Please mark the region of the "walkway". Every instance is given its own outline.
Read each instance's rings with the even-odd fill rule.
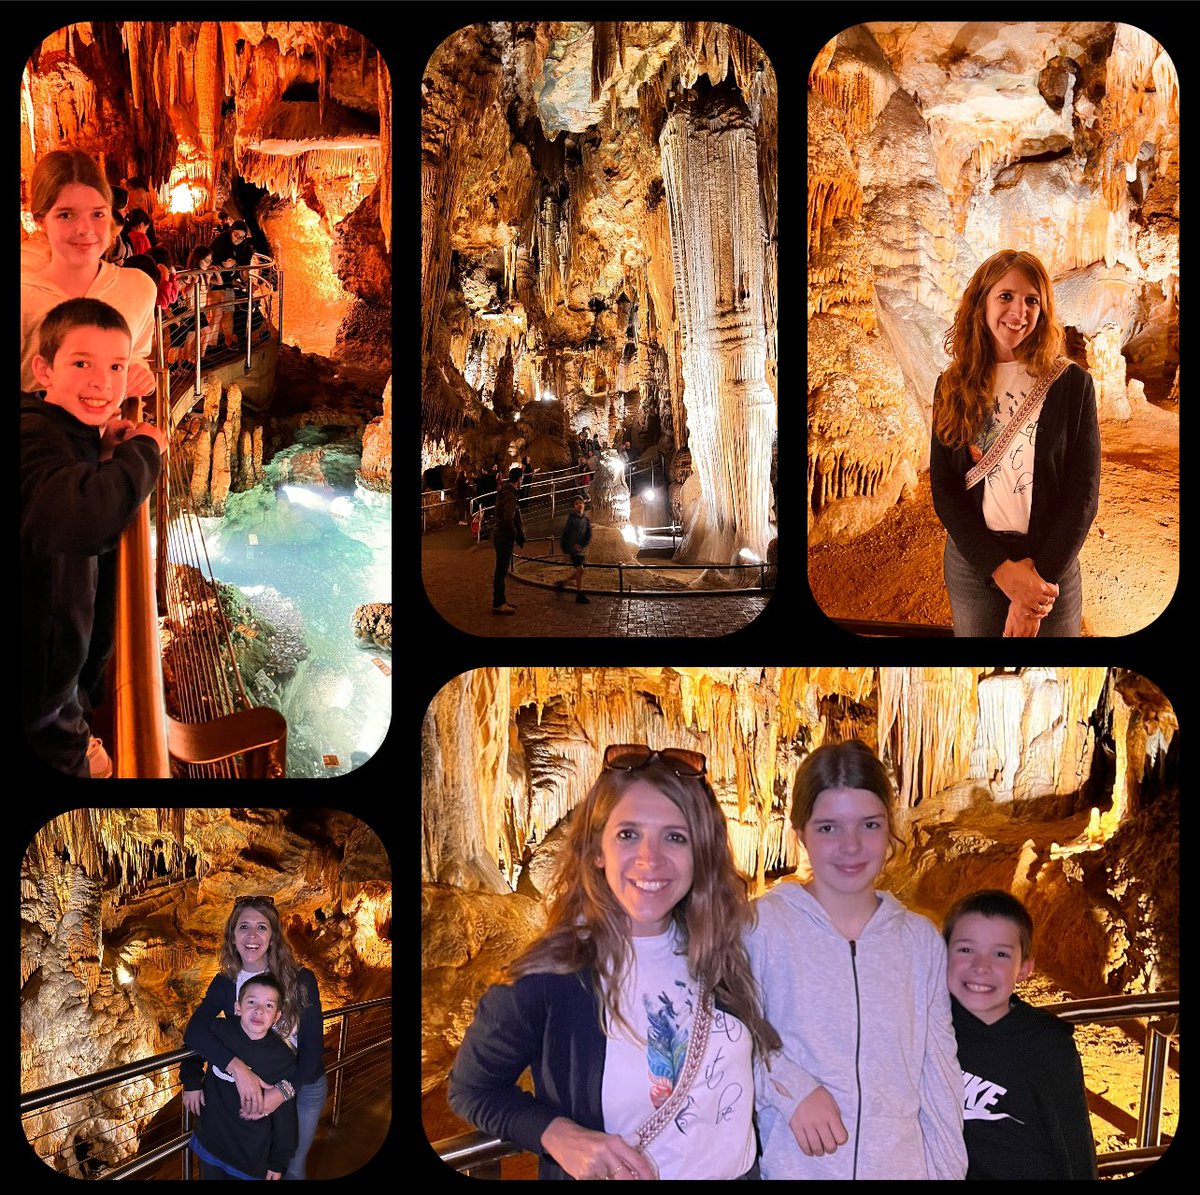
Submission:
[[[638,638],[723,636],[739,630],[754,620],[765,608],[769,595],[721,597],[629,598],[592,594],[588,605],[576,604],[572,592],[562,593],[509,576],[506,588],[508,599],[518,612],[512,616],[491,614],[491,587],[496,557],[489,540],[476,545],[467,527],[454,526],[422,535],[422,572],[427,596],[435,612],[457,629],[476,636],[512,638],[541,637],[621,637]]]

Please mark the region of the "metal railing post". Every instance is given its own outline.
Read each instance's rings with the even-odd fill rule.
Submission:
[[[1139,1105],[1139,1115],[1137,1141],[1139,1148],[1156,1147],[1161,1144],[1161,1121],[1163,1096],[1170,1042],[1170,1038],[1155,1026],[1148,1024],[1145,1047],[1142,1083]]]
[[[244,275],[246,290],[247,313],[245,334],[246,338],[244,371],[248,374],[251,370],[252,343],[253,287],[253,267],[247,267],[247,271]]]
[[[331,1124],[336,1128],[339,1123],[341,1098],[343,1087],[344,1068],[339,1066],[336,1072],[335,1079],[334,1100]],[[343,1015],[340,1022],[337,1060],[339,1064],[345,1056],[348,1037],[348,1016]]]
[[[194,395],[198,396],[202,393],[201,378],[202,337],[204,312],[201,303],[201,280],[198,273],[195,279],[194,292],[195,343],[194,344],[195,366]]]
[[[283,342],[283,294],[284,272],[282,268],[277,268],[277,291],[276,291],[278,303],[277,315],[278,325],[278,341],[281,346]]]

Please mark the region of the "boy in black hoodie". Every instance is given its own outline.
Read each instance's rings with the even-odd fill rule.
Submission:
[[[233,1077],[210,1064],[203,1079],[202,1112],[191,1144],[201,1163],[201,1179],[280,1179],[296,1149],[298,1132],[295,1100],[288,1099],[269,1115],[253,1120],[241,1119],[238,1090]],[[279,1018],[283,994],[281,982],[265,971],[244,981],[235,1006],[236,1022],[219,1018],[212,1023],[212,1032],[250,1066],[255,1075],[271,1084],[289,1081],[297,1071],[296,1058],[288,1044],[270,1029]],[[181,1079],[186,1092],[200,1088],[204,1060],[197,1055],[181,1063]]]
[[[1014,986],[1032,972],[1033,921],[1021,902],[1005,891],[982,890],[961,899],[947,915],[943,930],[948,950],[947,976],[964,1086],[964,1135],[969,1157],[967,1179],[1097,1179],[1096,1162],[1082,1069],[1071,1026],[1048,1012],[1032,1007],[1013,994]]]
[[[22,393],[20,405],[22,723],[25,737],[36,754],[60,772],[83,778],[111,776],[113,767],[100,741],[90,736],[90,703],[81,680],[95,632],[111,641],[108,628],[95,623],[99,555],[114,549],[118,536],[156,485],[167,437],[156,427],[119,418],[131,352],[130,330],[120,311],[100,300],[76,297],[52,307],[39,327],[38,353],[32,359],[33,374],[45,397]]]

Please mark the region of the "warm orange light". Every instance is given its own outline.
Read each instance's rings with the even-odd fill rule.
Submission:
[[[195,211],[195,200],[191,188],[185,183],[181,183],[172,189],[170,200],[170,211],[174,213],[183,213]]]

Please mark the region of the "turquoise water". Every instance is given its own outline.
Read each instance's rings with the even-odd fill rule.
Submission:
[[[391,602],[391,496],[348,485],[331,489],[313,485],[265,485],[228,497],[225,518],[201,520],[213,577],[238,586],[255,611],[280,626],[298,647],[295,676],[277,681],[265,673],[241,679],[256,703],[273,705],[288,719],[288,778],[341,776],[365,763],[378,750],[388,730],[392,712],[391,652],[354,638],[351,622],[355,607],[370,602]]]

